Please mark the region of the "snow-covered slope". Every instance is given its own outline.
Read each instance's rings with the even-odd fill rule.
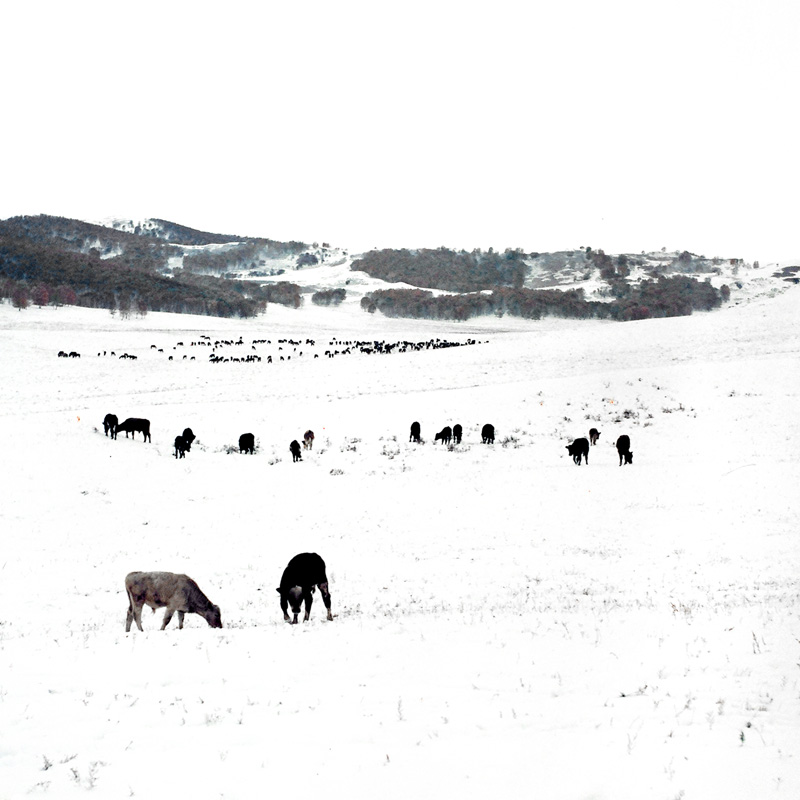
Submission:
[[[0,434],[3,444],[2,556],[0,564],[0,797],[250,797],[261,793],[366,798],[485,797],[515,793],[547,798],[680,799],[792,798],[800,794],[798,507],[799,288],[693,317],[624,323],[486,318],[462,324],[389,320],[356,308],[273,307],[260,319],[236,320],[156,314],[124,320],[99,310],[0,307]],[[124,575],[139,568],[187,572],[222,610],[223,630],[212,630],[196,614],[159,632],[161,613],[146,616],[144,633],[125,633]],[[307,625],[285,625],[275,589],[291,555],[316,550],[327,561],[335,619],[326,623],[318,594]],[[108,412],[151,419],[153,443],[103,436],[102,419]],[[355,340],[476,342],[457,347],[369,355],[346,343]],[[593,426],[602,432],[586,466],[574,466],[564,446]],[[345,279],[345,264],[297,272],[320,286]],[[436,430],[457,422],[464,426],[464,441],[451,449],[433,443]],[[293,464],[287,446],[309,428],[316,432],[315,449]],[[171,441],[188,425],[199,437],[184,461],[173,458]],[[634,464],[620,468],[613,441],[623,432],[631,436]],[[258,438],[255,456],[231,452],[246,430]],[[262,360],[208,362],[212,351],[229,356],[258,355]],[[488,421],[496,426],[495,445],[482,445],[479,430]],[[408,443],[409,424],[421,421],[424,444]],[[81,358],[57,358],[58,350],[81,352]]]

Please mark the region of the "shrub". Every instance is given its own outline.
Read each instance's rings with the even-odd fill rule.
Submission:
[[[341,288],[336,289],[322,290],[313,293],[311,300],[313,304],[328,306],[331,305],[339,305],[346,298],[346,290]]]

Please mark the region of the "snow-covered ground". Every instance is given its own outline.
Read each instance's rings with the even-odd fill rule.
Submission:
[[[0,586],[0,797],[237,798],[272,796],[355,798],[495,797],[695,800],[800,797],[800,599],[797,442],[800,438],[800,288],[693,317],[624,323],[482,318],[465,325],[384,319],[347,302],[339,308],[270,308],[260,319],[232,320],[159,314],[125,320],[94,309],[0,307],[0,432],[2,459]],[[212,629],[196,614],[160,632],[161,611],[144,619],[145,631],[125,633],[125,573],[153,569],[187,572],[222,610],[224,629]],[[309,624],[285,625],[275,589],[289,557],[316,550],[327,561],[335,620],[328,623],[318,594]],[[422,341],[436,338],[476,344],[387,355],[342,354],[344,340]],[[153,443],[104,437],[101,421],[107,412],[151,419]],[[602,432],[586,466],[575,467],[564,446],[594,426]],[[210,363],[200,337],[244,343],[218,346],[222,355],[260,355],[262,361]],[[172,457],[172,439],[189,425],[199,437],[184,461]],[[465,427],[461,446],[433,445],[435,431],[458,422]],[[315,449],[293,464],[287,446],[312,427]],[[624,432],[631,436],[634,464],[620,469],[614,442]],[[231,452],[242,432],[254,432],[259,448],[253,457]],[[496,426],[495,445],[482,445],[479,430],[488,421]],[[422,422],[423,445],[407,442],[413,420]],[[58,350],[81,352],[81,358],[57,358]]]

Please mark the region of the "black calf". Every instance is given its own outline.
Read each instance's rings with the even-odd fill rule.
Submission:
[[[183,431],[182,436],[186,443],[186,450],[187,452],[191,450],[191,446],[196,437],[191,429],[192,428],[187,428]]]
[[[185,452],[190,449],[190,444],[182,435],[176,437],[174,442],[175,454],[175,458],[185,458]]]
[[[481,433],[482,439],[482,443],[494,443],[495,433],[493,424],[485,424],[482,429]]]
[[[239,438],[239,451],[252,454],[254,453],[255,443],[254,435],[251,433],[244,433]]]
[[[600,435],[600,432],[595,428],[591,428],[589,432],[589,438],[591,447],[592,446],[596,445]]]
[[[106,436],[110,435],[112,439],[117,439],[117,431],[119,422],[117,416],[113,414],[106,414],[103,422],[104,430]]]
[[[421,428],[420,423],[415,421],[411,424],[410,435],[409,441],[413,441],[417,443],[421,442]]]
[[[309,620],[315,587],[319,587],[327,612],[327,620],[332,621],[331,601],[326,573],[325,561],[316,553],[301,553],[291,559],[284,571],[277,591],[280,595],[280,606],[283,612],[285,621],[297,624],[302,602],[305,604],[305,611],[304,622]],[[288,615],[288,605],[292,606],[293,620]]]
[[[124,431],[127,439],[130,431],[131,437],[135,439],[135,433],[140,431],[143,435],[144,442],[151,441],[150,426],[150,420],[139,418],[129,418],[117,426],[117,432]]]
[[[450,426],[447,426],[435,435],[435,442],[441,440],[444,445],[449,445],[451,441],[453,432]]]
[[[453,434],[454,444],[461,444],[462,434],[463,430],[461,424],[457,424],[453,426]]]
[[[290,444],[290,451],[293,457],[293,462],[298,462],[296,461],[302,460],[301,451],[301,447],[297,440],[293,440]]]
[[[571,444],[566,447],[575,464],[580,465],[581,463],[581,456],[585,457],[585,462],[588,466],[589,442],[586,438],[578,438]]]

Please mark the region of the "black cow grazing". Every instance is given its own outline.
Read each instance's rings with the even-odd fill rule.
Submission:
[[[482,439],[482,443],[494,443],[495,432],[493,424],[485,424],[482,429],[481,433]]]
[[[622,435],[617,438],[616,446],[619,456],[619,465],[623,466],[623,460],[625,464],[632,464],[633,453],[630,449],[630,437],[627,435]]]
[[[105,415],[103,423],[104,431],[106,436],[110,435],[112,439],[117,439],[117,431],[119,422],[117,416],[109,413]]]
[[[409,441],[413,441],[420,444],[421,438],[421,428],[420,423],[415,421],[411,424],[410,435]]]
[[[452,430],[454,442],[456,444],[461,444],[462,434],[463,430],[461,424],[455,424]]]
[[[444,445],[449,445],[451,441],[453,432],[450,426],[445,426],[440,432],[435,435],[435,442],[441,440]]]
[[[293,440],[290,445],[290,451],[293,457],[293,462],[298,462],[296,461],[302,460],[300,444],[295,440]]]
[[[142,432],[144,442],[151,441],[150,426],[150,420],[139,418],[129,418],[117,426],[117,432],[124,431],[127,439],[130,431],[131,437],[135,439],[135,432]]]
[[[244,433],[239,438],[239,449],[240,453],[244,452],[247,453],[254,454],[255,446],[255,441],[253,433]]]
[[[591,447],[592,446],[596,445],[600,435],[600,432],[595,428],[591,428],[589,432],[589,438]]]
[[[190,450],[190,444],[183,435],[181,435],[176,437],[174,442],[175,454],[176,459],[179,458],[185,458],[185,453]]]
[[[580,465],[581,463],[581,456],[585,457],[585,462],[588,466],[589,445],[589,441],[583,437],[577,439],[571,444],[566,447],[575,464]]]
[[[304,435],[303,440],[303,448],[310,450],[313,448],[314,434],[312,430],[307,430]]]
[[[211,603],[194,581],[186,575],[167,572],[144,572],[136,571],[128,574],[125,579],[125,586],[129,601],[125,632],[129,631],[134,620],[138,628],[142,632],[141,613],[144,605],[150,606],[154,611],[160,607],[167,607],[160,630],[165,630],[175,611],[178,612],[179,629],[183,628],[184,614],[189,613],[196,613],[202,616],[212,628],[222,628],[221,614],[218,606]]]
[[[186,451],[190,452],[192,444],[196,437],[190,427],[183,430],[182,436],[186,443]]]
[[[332,622],[331,601],[325,564],[322,558],[316,553],[301,553],[292,558],[289,562],[282,575],[280,586],[277,590],[280,595],[280,604],[286,622],[290,622],[287,608],[290,604],[294,616],[290,624],[297,624],[302,602],[305,602],[305,611],[304,622],[308,621],[313,600],[312,595],[317,586],[320,590],[327,612],[327,619]]]

